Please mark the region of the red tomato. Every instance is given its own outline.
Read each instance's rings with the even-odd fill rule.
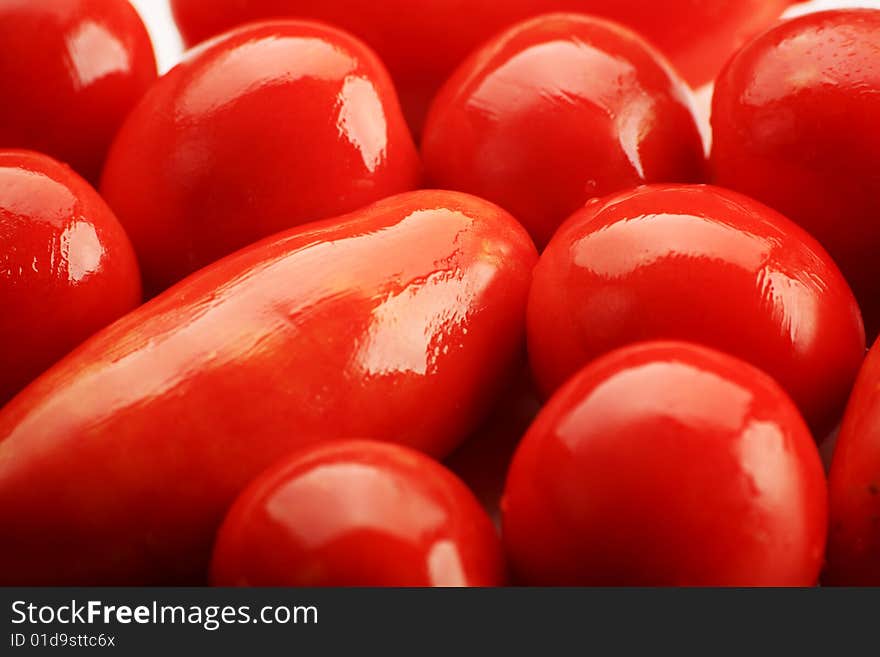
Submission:
[[[70,169],[44,155],[27,151],[0,151],[0,319],[0,406],[49,366],[90,335],[138,305],[141,297],[138,267],[130,242],[113,214],[94,189]]]
[[[823,560],[827,518],[825,477],[817,450],[797,409],[774,380],[755,368],[728,355],[691,344],[660,342],[632,346],[601,357],[577,374],[551,399],[522,441],[511,466],[502,503],[504,540],[512,569],[524,583],[550,585],[814,585]]]
[[[249,485],[232,507],[218,534],[212,565],[212,584],[223,586],[495,586],[504,582],[504,560],[495,527],[467,487],[447,469],[428,457],[404,447],[367,441],[348,440],[303,450],[275,465]]]
[[[578,15],[558,14],[541,17],[515,26],[486,44],[460,67],[437,96],[427,120],[422,150],[428,176],[436,186],[474,193],[504,206],[526,226],[540,248],[547,243],[561,222],[589,199],[647,182],[699,182],[703,176],[704,150],[690,105],[689,91],[659,56],[636,34],[610,23]]]
[[[823,582],[828,584],[855,586],[880,586],[880,341],[871,350],[861,371],[849,402],[833,456],[830,474],[830,525],[827,567]]]
[[[652,186],[591,202],[567,221],[544,252],[535,271],[528,307],[528,337],[531,366],[541,387],[548,395],[581,367],[603,353],[632,342],[654,339],[678,339],[696,342],[733,354],[767,371],[789,392],[818,436],[823,438],[839,417],[864,355],[865,341],[858,306],[842,275],[821,246],[799,227],[771,209],[734,192],[708,186]]]
[[[447,454],[480,423],[521,353],[526,298],[536,252],[526,233],[510,215],[483,200],[457,193],[421,191],[390,198],[351,215],[282,233],[214,264],[115,323],[46,373],[0,412],[0,525],[15,541],[0,541],[0,583],[54,584],[193,583],[204,577],[215,532],[229,504],[252,478],[290,450],[321,440],[357,436],[409,445],[439,457]]]
[[[191,44],[247,21],[287,15],[327,21],[352,31],[376,49],[393,74],[412,125],[418,131],[431,98],[455,67],[474,49],[503,29],[519,21],[550,11],[573,11],[596,15],[621,22],[644,34],[665,52],[693,84],[701,84],[713,78],[726,59],[748,38],[771,24],[792,0],[580,0],[384,0],[373,2],[362,0],[233,0],[171,0],[175,16],[186,40]]]
[[[3,0],[0,4],[0,99],[0,148],[26,148],[45,152],[67,163],[93,183],[97,182],[110,143],[124,118],[156,77],[156,64],[148,34],[137,13],[126,0]]]
[[[156,83],[124,124],[113,145],[103,177],[101,190],[129,233],[139,256],[148,292],[157,292],[202,266],[269,234],[306,222],[348,212],[385,197],[418,186],[421,166],[386,70],[373,53],[358,40],[329,26],[291,21],[248,26],[206,45]]]
[[[851,284],[863,310],[868,336],[873,338],[880,329],[880,232],[877,228],[880,215],[880,121],[880,10],[849,10],[813,14],[785,23],[751,43],[730,62],[716,84],[712,115],[714,142],[712,157],[713,178],[716,183],[741,191],[783,212],[814,235],[830,252]]]

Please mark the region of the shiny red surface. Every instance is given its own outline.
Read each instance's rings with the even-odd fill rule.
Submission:
[[[880,232],[877,228],[880,215],[880,121],[880,10],[849,10],[813,14],[786,23],[753,42],[732,60],[716,84],[712,115],[714,142],[712,157],[713,178],[718,184],[737,189],[781,211],[808,230],[827,248],[851,283],[863,310],[868,335],[872,340],[880,330]]]
[[[880,586],[880,484],[880,347],[876,342],[864,364],[850,399],[834,452],[830,474],[830,524],[827,563],[823,582],[832,585],[861,586]]]
[[[329,26],[288,20],[246,27],[200,48],[153,86],[125,123],[112,146],[100,189],[130,234],[140,260],[148,293],[158,292],[197,269],[260,238],[296,225],[348,212],[385,197],[417,187],[420,180],[420,164],[388,74],[376,56],[358,40]]]
[[[473,50],[502,30],[519,21],[547,12],[572,11],[596,15],[621,22],[639,31],[662,49],[693,84],[701,84],[713,78],[726,60],[745,40],[771,24],[792,0],[593,0],[385,0],[374,2],[358,0],[213,0],[171,0],[175,16],[186,40],[191,44],[247,21],[284,15],[318,19],[339,25],[366,40],[383,58],[394,77],[412,125],[418,131],[431,98],[455,67]]]
[[[585,364],[611,349],[645,339],[678,339],[701,343],[742,358],[772,375],[792,396],[819,439],[837,422],[864,355],[865,341],[858,306],[842,275],[822,247],[799,227],[776,212],[740,194],[708,186],[671,186],[645,187],[592,202],[568,219],[544,252],[535,271],[528,307],[528,345],[533,372],[547,395]]]
[[[683,343],[649,343],[622,349],[598,359],[575,376],[549,402],[518,447],[509,475],[502,504],[505,547],[513,570],[523,583],[550,585],[815,585],[823,558],[827,518],[826,484],[818,452],[795,406],[773,380],[752,366],[719,352]]]
[[[219,532],[212,563],[212,584],[222,586],[495,586],[504,583],[504,559],[495,527],[467,487],[441,464],[417,452],[396,445],[354,440],[322,445],[294,454],[255,480],[235,502]]]
[[[69,168],[44,155],[26,151],[0,151],[0,364],[0,407],[38,375],[87,337],[138,305],[141,299],[140,281],[137,264],[130,242],[109,208],[89,185]]]
[[[0,526],[16,540],[0,542],[0,582],[38,584],[199,583],[205,576],[214,534],[229,504],[252,478],[290,450],[321,440],[362,437],[404,444],[442,458],[481,423],[521,352],[526,298],[536,252],[526,233],[507,213],[480,199],[451,192],[421,191],[390,198],[352,215],[284,232],[202,270],[109,327],[49,371],[0,412]]]
[[[434,186],[470,192],[502,205],[524,224],[540,248],[547,243],[560,223],[589,199],[648,182],[702,182],[705,152],[691,111],[689,91],[645,41],[633,33],[606,21],[570,14],[554,14],[522,23],[494,38],[462,64],[436,97],[426,123],[422,152],[428,178]]]
[[[25,148],[44,152],[70,165],[96,185],[110,143],[126,115],[156,77],[156,65],[149,37],[138,15],[127,0],[1,0],[0,5],[0,99],[0,148]]]

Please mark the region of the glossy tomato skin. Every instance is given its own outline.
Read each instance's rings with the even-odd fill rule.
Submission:
[[[137,13],[127,0],[4,0],[0,5],[0,39],[3,49],[0,67],[0,148],[26,148],[46,153],[70,165],[93,184],[97,183],[106,154],[115,133],[125,117],[156,77],[156,64],[149,36]]]
[[[827,565],[822,583],[833,585],[858,586],[880,586],[880,476],[880,375],[880,348],[876,342],[864,364],[850,398],[834,452],[829,478],[830,498],[830,523]]]
[[[653,339],[678,339],[700,343],[740,357],[772,375],[794,399],[819,439],[836,424],[865,353],[865,340],[858,306],[842,275],[822,247],[803,230],[778,213],[740,194],[709,186],[658,185],[645,187],[595,201],[576,213],[561,227],[537,265],[528,307],[528,346],[533,370],[545,394],[549,395],[580,367],[604,353],[629,343]]]
[[[496,586],[504,583],[504,560],[498,535],[490,520],[466,485],[438,462],[407,447],[362,440],[345,440],[302,450],[285,459],[256,479],[234,503],[219,532],[212,563],[212,584],[219,586]]]
[[[290,450],[325,440],[361,436],[410,446],[442,458],[480,424],[522,350],[526,296],[537,252],[523,229],[511,216],[486,201],[453,192],[420,191],[387,199],[354,214],[281,233],[202,270],[101,332],[35,382],[0,413],[0,522],[17,540],[0,543],[0,581],[28,583],[197,583],[205,578],[213,537],[229,504],[252,478]]]
[[[568,11],[594,15],[624,23],[654,42],[695,86],[713,79],[725,61],[745,40],[771,24],[791,2],[787,0],[571,0],[427,0],[383,0],[377,3],[360,0],[212,0],[172,0],[173,11],[186,41],[192,44],[248,21],[283,16],[318,19],[351,31],[375,48],[394,76],[409,120],[418,134],[431,98],[454,69],[475,49],[512,24],[548,12]]]
[[[427,175],[433,185],[473,193],[497,203],[515,215],[527,228],[539,247],[545,246],[561,222],[589,199],[648,182],[702,182],[704,162],[703,146],[690,105],[689,91],[654,50],[636,34],[609,22],[572,14],[553,14],[518,24],[490,41],[461,65],[436,97],[427,120],[422,148]]]
[[[868,335],[872,340],[880,329],[880,265],[877,258],[880,196],[877,191],[880,162],[880,125],[875,118],[880,114],[880,10],[843,10],[812,14],[787,22],[755,40],[732,59],[716,84],[712,114],[713,137],[712,170],[713,181],[749,195],[781,211],[813,234],[829,251],[847,277],[861,305]]]
[[[157,292],[210,262],[268,235],[296,225],[349,212],[377,200],[419,186],[420,163],[386,70],[373,52],[355,38],[330,26],[294,21],[280,21],[244,27],[203,46],[154,85],[122,127],[112,147],[100,188],[131,236],[141,262],[148,292]]]
[[[0,407],[28,383],[83,340],[138,305],[141,294],[138,267],[130,242],[113,214],[94,189],[70,168],[44,155],[28,151],[0,150],[0,323]]]
[[[688,343],[656,342],[631,346],[603,356],[578,373],[548,402],[518,448],[509,473],[502,505],[504,541],[511,569],[523,583],[542,585],[743,585],[806,586],[815,585],[823,558],[827,518],[826,484],[818,452],[796,407],[772,379],[755,368],[728,355]]]

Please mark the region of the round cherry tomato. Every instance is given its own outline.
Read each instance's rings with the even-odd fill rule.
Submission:
[[[111,149],[100,189],[130,235],[140,259],[147,291],[154,294],[199,268],[262,237],[296,225],[350,211],[390,195],[419,186],[420,162],[402,115],[388,74],[376,56],[357,39],[328,26],[288,20],[245,27],[202,47],[153,86],[122,127]]]
[[[212,583],[223,586],[498,586],[504,581],[504,560],[498,536],[488,516],[465,485],[440,463],[411,449],[369,441],[347,440],[304,450],[289,457],[256,479],[238,498],[219,531],[212,564]]]
[[[15,540],[0,541],[0,584],[194,584],[204,579],[214,535],[228,506],[253,477],[291,450],[316,442],[355,436],[408,445],[442,458],[450,453],[487,415],[523,349],[525,306],[536,252],[525,231],[508,213],[483,200],[453,192],[419,191],[387,199],[348,216],[289,230],[211,265],[113,324],[38,379],[0,412],[0,528]]]
[[[27,151],[0,151],[0,328],[0,406],[49,366],[90,335],[140,304],[141,293],[138,267],[131,244],[113,214],[94,189],[69,168],[44,155]]]
[[[373,2],[362,0],[204,0],[171,0],[175,16],[186,41],[192,44],[250,20],[283,16],[312,18],[338,25],[366,40],[385,61],[394,77],[412,126],[418,134],[430,100],[455,67],[474,49],[497,33],[519,21],[552,11],[570,11],[596,15],[623,23],[641,33],[662,49],[693,84],[698,85],[713,79],[727,58],[748,38],[771,24],[793,0],[594,0],[384,0]]]
[[[428,176],[435,186],[474,193],[502,205],[522,222],[540,247],[546,244],[561,222],[589,199],[647,182],[699,182],[703,176],[704,148],[691,110],[687,87],[672,73],[661,58],[636,34],[610,23],[579,15],[558,14],[545,16],[515,26],[483,46],[460,67],[437,96],[427,120],[422,150]]]
[[[665,186],[649,186],[592,202],[565,222],[544,252],[535,271],[528,307],[528,345],[532,367],[543,390],[548,395],[583,365],[609,350],[637,341],[653,339],[678,339],[696,342],[733,354],[767,371],[789,392],[820,439],[837,422],[864,355],[865,340],[858,306],[844,278],[821,246],[799,227],[776,212],[740,194],[708,186]]]
[[[796,407],[769,376],[740,360],[693,344],[661,342],[636,345],[603,356],[578,373],[549,401],[518,447],[510,470],[502,503],[504,542],[513,572],[524,583],[548,585],[811,585],[816,582],[823,558],[827,520],[826,483],[818,452]]]
[[[122,121],[156,77],[156,64],[150,40],[141,19],[127,0],[3,0],[0,4],[0,142],[0,148],[25,148],[41,151],[67,163],[93,183],[97,183],[108,148]]]
[[[880,340],[871,350],[861,371],[850,399],[834,452],[830,474],[830,521],[827,567],[823,582],[828,584],[855,586],[880,586]]]
[[[731,61],[716,84],[712,113],[713,139],[712,165],[714,182],[743,192],[781,211],[813,234],[835,259],[854,290],[864,314],[868,337],[872,339],[880,330],[880,229],[880,177],[880,36],[880,10],[846,10],[812,14],[787,22],[752,42]]]

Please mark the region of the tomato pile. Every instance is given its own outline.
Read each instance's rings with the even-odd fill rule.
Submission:
[[[435,586],[566,585],[880,585],[880,345],[865,354],[880,325],[880,8],[829,10],[782,20],[791,0],[519,0],[511,1],[171,0],[189,54],[159,77],[148,32],[127,0],[9,0],[0,4],[0,585]],[[713,80],[710,147],[706,147],[692,87]]]

